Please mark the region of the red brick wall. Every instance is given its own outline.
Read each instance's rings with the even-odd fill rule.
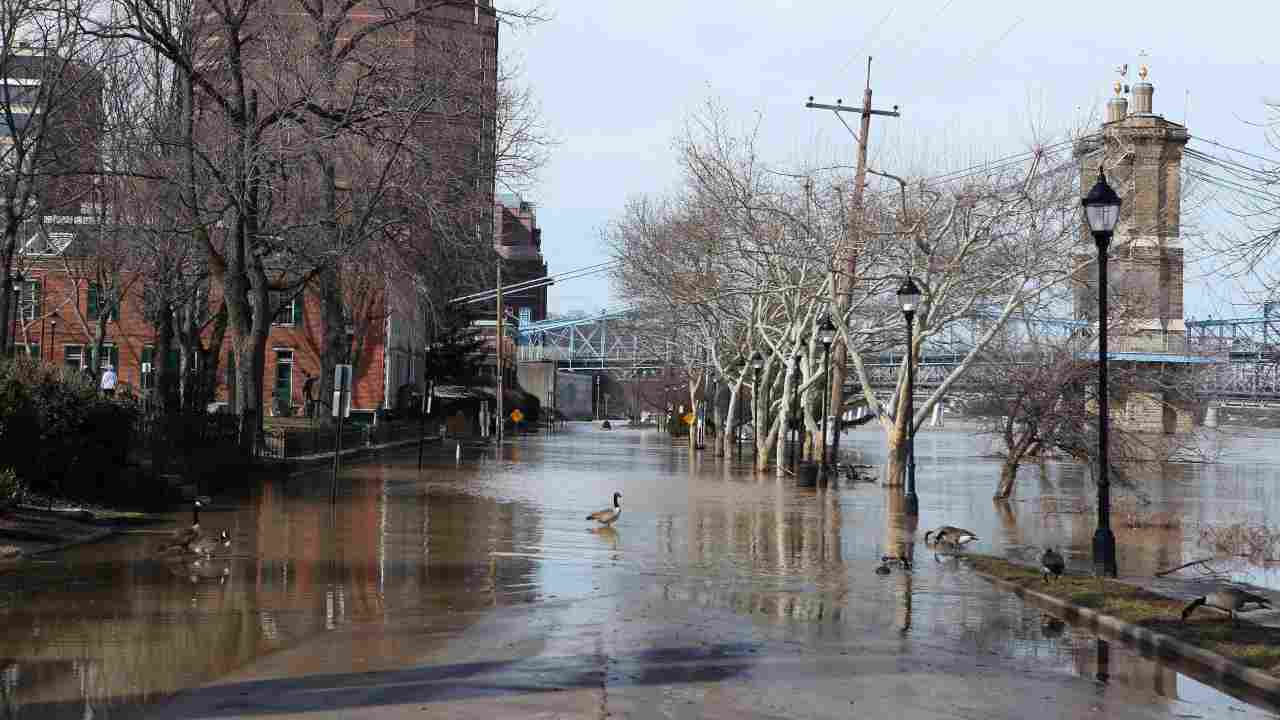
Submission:
[[[82,345],[86,359],[97,324],[87,319],[87,284],[80,273],[69,274],[59,259],[25,259],[23,270],[26,279],[40,280],[42,287],[40,307],[33,320],[23,320],[16,328],[18,343],[39,345],[42,359],[62,365],[66,345]],[[264,380],[264,400],[270,409],[277,369],[276,348],[291,349],[293,354],[291,402],[298,411],[303,407],[303,386],[306,374],[319,375],[322,329],[318,297],[309,292],[304,294],[300,314],[294,326],[273,326],[267,344]],[[126,288],[117,320],[107,323],[106,340],[116,346],[119,357],[117,372],[120,382],[141,392],[141,368],[143,347],[154,345],[155,330],[143,315],[141,279],[125,278]],[[357,345],[362,348],[354,379],[352,408],[359,410],[373,410],[383,406],[384,375],[385,309],[380,299],[375,299],[364,312],[356,314]],[[221,351],[216,399],[228,401],[227,375],[232,344],[229,333]],[[59,317],[55,332],[51,317],[55,310]],[[314,392],[318,396],[322,383],[317,381]]]

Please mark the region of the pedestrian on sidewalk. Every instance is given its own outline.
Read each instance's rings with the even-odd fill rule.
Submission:
[[[313,396],[313,392],[316,381],[316,377],[304,370],[303,396],[306,414],[308,418],[314,419],[316,410],[315,398]]]
[[[104,396],[108,398],[113,398],[117,383],[117,375],[112,365],[108,363],[105,367],[103,371],[100,384],[100,388]]]

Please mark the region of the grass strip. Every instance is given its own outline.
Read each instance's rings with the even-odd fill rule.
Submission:
[[[1123,582],[1089,576],[1065,575],[1056,581],[1045,583],[1036,568],[985,555],[967,555],[977,571],[1115,618],[1231,659],[1243,665],[1280,677],[1280,628],[1262,626],[1249,622],[1246,615],[1239,615],[1239,624],[1234,627],[1226,613],[1200,608],[1184,623],[1180,613],[1187,603]]]

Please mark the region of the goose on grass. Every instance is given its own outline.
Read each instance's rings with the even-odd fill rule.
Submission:
[[[616,491],[613,495],[613,507],[602,510],[589,514],[586,519],[595,521],[606,527],[610,526],[619,519],[622,511],[620,504],[621,493]]]
[[[1226,612],[1231,618],[1233,624],[1237,623],[1236,613],[1244,610],[1246,605],[1253,604],[1259,606],[1252,609],[1267,609],[1271,607],[1269,600],[1258,595],[1233,587],[1227,587],[1209,593],[1193,600],[1181,613],[1181,617],[1184,622],[1198,607],[1203,606]]]
[[[1046,548],[1040,558],[1042,580],[1047,583],[1051,577],[1056,579],[1061,577],[1065,569],[1065,559],[1060,553],[1051,548]]]

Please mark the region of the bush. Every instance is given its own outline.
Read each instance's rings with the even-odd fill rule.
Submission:
[[[106,498],[124,466],[138,411],[137,403],[127,394],[113,401],[102,397],[87,379],[64,368],[19,358],[0,362],[0,452],[13,463],[13,469],[34,491],[86,498]]]
[[[25,491],[24,485],[13,468],[7,467],[0,470],[0,511],[7,510],[22,502]]]

